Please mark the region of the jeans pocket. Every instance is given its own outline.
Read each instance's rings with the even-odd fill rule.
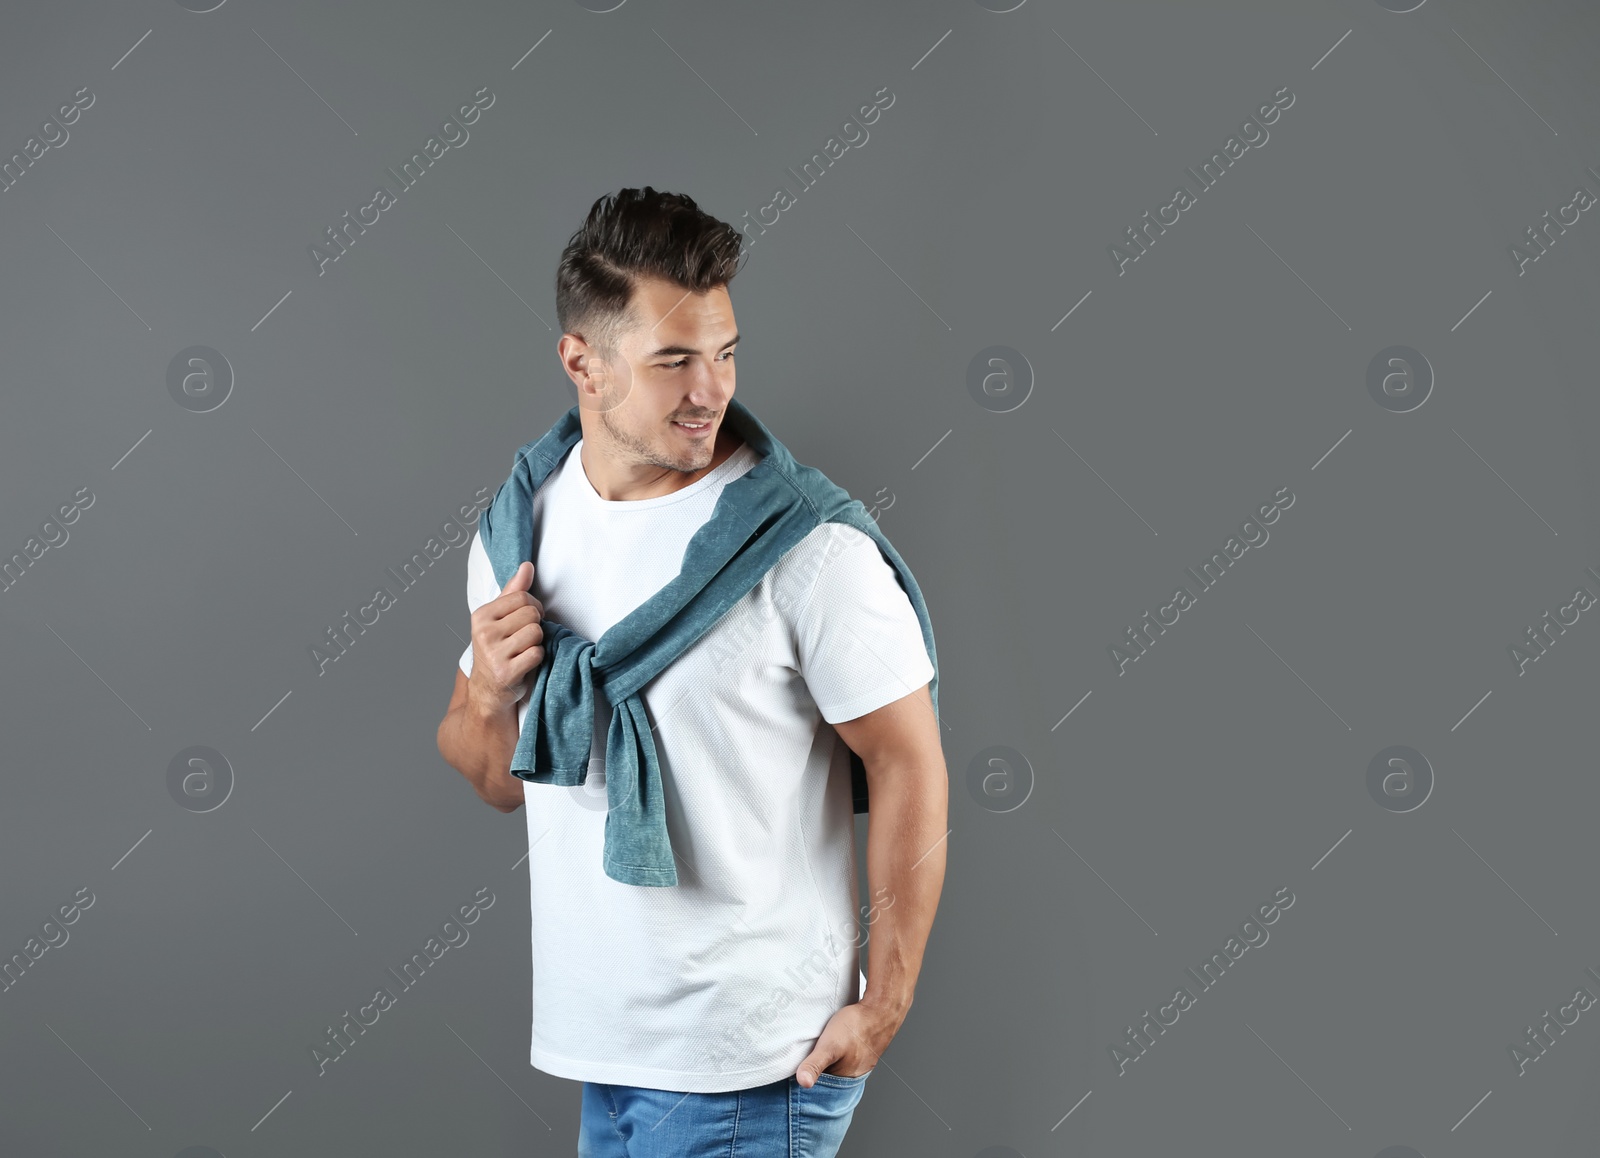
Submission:
[[[852,1076],[838,1075],[824,1072],[818,1073],[816,1084],[848,1088],[863,1083],[873,1070],[870,1069],[864,1073]]]
[[[810,1158],[834,1158],[865,1091],[868,1073],[851,1076],[820,1073],[810,1088],[799,1086],[798,1079],[791,1076],[790,1106],[795,1140],[799,1147],[794,1153]]]

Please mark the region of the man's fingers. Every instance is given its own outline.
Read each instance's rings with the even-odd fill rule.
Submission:
[[[501,595],[515,591],[526,591],[530,589],[534,571],[531,561],[525,561],[520,563],[518,568],[502,589]]]
[[[502,639],[506,639],[525,629],[530,625],[540,625],[543,620],[542,609],[535,604],[525,604],[512,607],[502,615],[492,620],[493,629],[489,635]]]
[[[544,636],[542,617],[538,609],[531,606],[517,606],[501,617],[488,617],[474,626],[474,639],[484,650],[486,655],[499,655],[511,660],[518,657],[528,649],[542,644]],[[543,657],[535,660],[535,667]]]
[[[533,623],[507,637],[502,667],[507,687],[517,687],[524,697],[531,689],[533,673],[543,664],[545,654],[542,644],[542,628],[538,623]]]
[[[541,624],[534,622],[525,626],[506,637],[506,653],[513,668],[526,660],[528,670],[538,666],[543,661],[543,630]]]
[[[535,608],[539,617],[543,619],[543,606],[541,601],[531,595],[530,590],[535,568],[530,561],[523,561],[503,587],[499,596],[491,602],[495,605],[494,617],[499,618],[520,607],[531,606]]]
[[[524,560],[502,588],[500,595],[473,612],[473,633],[476,653],[480,653],[486,669],[484,675],[509,689],[527,683],[529,675],[544,662],[543,604],[530,593],[535,568],[531,561]]]
[[[831,1048],[826,1048],[819,1042],[810,1055],[802,1061],[795,1075],[804,1089],[816,1084],[817,1076],[835,1062],[840,1055],[835,1054]]]

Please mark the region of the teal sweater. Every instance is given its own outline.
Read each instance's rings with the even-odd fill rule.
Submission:
[[[608,811],[605,824],[603,869],[612,880],[641,886],[675,886],[678,881],[666,823],[660,766],[640,689],[699,639],[794,546],[821,523],[841,521],[873,537],[915,609],[934,674],[928,689],[937,715],[938,679],[934,637],[925,603],[912,573],[862,504],[815,468],[800,464],[743,403],[730,397],[723,422],[761,457],[756,465],[724,487],[711,516],[690,538],[677,576],[593,642],[548,617],[543,620],[545,658],[535,674],[527,712],[510,767],[511,774],[529,783],[570,787],[585,783],[594,730],[594,695],[612,707],[605,752]],[[582,436],[579,406],[573,406],[547,433],[520,448],[511,473],[480,517],[479,534],[499,586],[504,587],[522,562],[535,560],[531,518],[533,494]],[[868,796],[864,764],[851,752],[853,811],[867,812]]]

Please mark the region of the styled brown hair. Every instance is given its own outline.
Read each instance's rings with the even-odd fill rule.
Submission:
[[[619,336],[638,322],[629,307],[636,279],[643,274],[666,279],[687,291],[700,292],[728,284],[737,273],[742,242],[733,226],[703,212],[689,196],[659,191],[648,185],[642,189],[625,188],[595,200],[582,226],[573,234],[562,253],[556,275],[556,307],[561,330],[581,337],[608,361],[616,356]]]

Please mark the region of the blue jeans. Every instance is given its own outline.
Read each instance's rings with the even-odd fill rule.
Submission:
[[[822,1073],[810,1089],[801,1086],[793,1074],[763,1086],[719,1093],[684,1093],[641,1087],[584,1082],[577,1158],[834,1158],[863,1092],[868,1073],[851,1077]]]

